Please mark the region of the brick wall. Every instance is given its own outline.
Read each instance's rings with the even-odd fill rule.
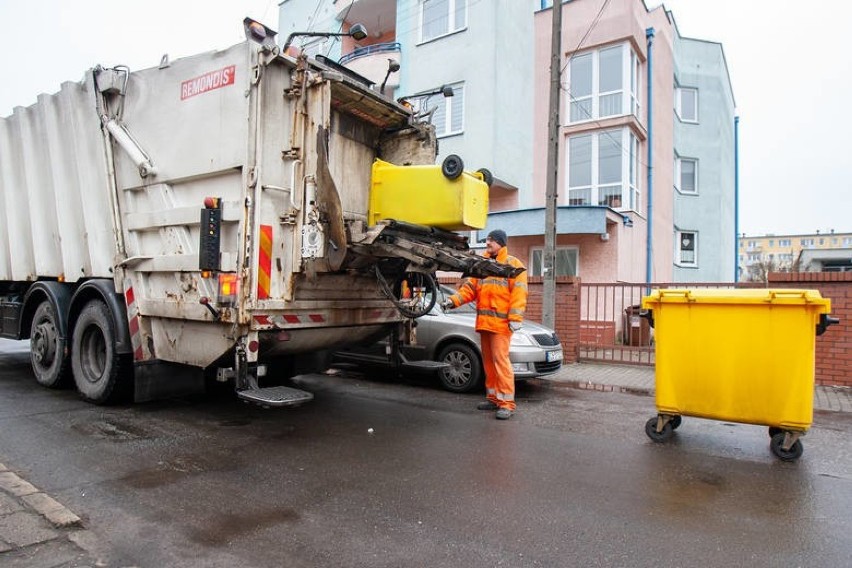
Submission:
[[[816,368],[815,379],[817,384],[852,387],[852,323],[852,273],[769,273],[769,288],[797,288],[818,290],[822,297],[831,299],[831,316],[840,318],[840,324],[830,326],[825,333],[816,339]]]
[[[577,362],[579,353],[580,320],[580,279],[572,277],[556,277],[556,299],[555,330],[563,347],[564,363],[568,364]],[[542,306],[543,286],[542,277],[529,277],[528,285],[529,290],[526,313],[526,319],[538,323],[542,322]],[[465,280],[451,277],[440,277],[439,282],[457,287]]]

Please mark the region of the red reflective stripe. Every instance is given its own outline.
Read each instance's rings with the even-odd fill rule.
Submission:
[[[286,322],[289,323],[300,323],[300,320],[298,316],[292,315],[284,315],[283,317]]]
[[[260,225],[259,247],[258,278],[258,285],[257,289],[258,299],[264,299],[269,298],[270,294],[271,268],[272,260],[271,256],[272,250],[272,225]]]
[[[324,316],[320,314],[312,314],[309,316],[312,322],[324,322],[325,320]]]
[[[131,336],[135,336],[139,331],[139,327],[138,318],[136,317],[132,317],[129,322],[129,329]]]
[[[126,302],[128,306],[134,303],[135,301],[135,297],[134,292],[132,286],[126,291],[125,295],[126,301]]]
[[[263,325],[271,325],[271,322],[269,320],[269,316],[267,315],[256,315],[255,314],[254,319],[258,324]]]

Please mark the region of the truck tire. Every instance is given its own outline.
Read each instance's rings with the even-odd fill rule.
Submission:
[[[44,300],[36,309],[30,329],[30,343],[31,367],[38,383],[48,388],[61,388],[70,384],[70,370],[69,359],[65,352],[65,341],[60,338],[60,327],[56,311],[50,300]]]
[[[110,404],[126,400],[131,391],[132,384],[132,371],[131,360],[116,353],[116,336],[113,326],[113,320],[107,307],[101,300],[93,300],[84,306],[74,326],[72,345],[72,369],[76,386],[83,399],[96,404]]]

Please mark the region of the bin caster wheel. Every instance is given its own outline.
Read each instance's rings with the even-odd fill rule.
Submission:
[[[477,172],[483,176],[483,181],[490,187],[493,183],[494,180],[493,175],[488,169],[484,168],[480,168]]]
[[[783,429],[778,427],[770,426],[768,429],[768,433],[770,438],[773,438],[776,434],[783,433]]]
[[[672,429],[675,430],[682,424],[682,417],[679,415],[675,415],[670,422],[672,426]]]
[[[657,443],[663,443],[670,439],[673,435],[674,430],[671,421],[665,424],[661,432],[657,432],[658,417],[653,417],[646,422],[645,429],[646,435],[653,441]]]
[[[789,462],[798,460],[803,453],[803,446],[800,440],[796,440],[789,450],[784,450],[782,446],[785,438],[785,432],[782,431],[772,436],[770,447],[771,450],[774,455],[783,461],[787,461]]]
[[[454,154],[450,154],[443,160],[441,168],[442,173],[447,179],[453,180],[459,177],[463,173],[464,165],[462,158]]]

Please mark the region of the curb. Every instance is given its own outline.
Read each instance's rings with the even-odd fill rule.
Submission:
[[[560,388],[568,388],[584,390],[589,390],[601,392],[612,392],[630,394],[640,396],[654,396],[654,390],[650,388],[613,385],[600,383],[593,383],[589,381],[565,380],[550,380],[552,384]]]
[[[10,471],[0,462],[0,488],[12,496],[18,498],[30,508],[42,516],[56,528],[82,527],[82,520],[67,508],[13,472]]]

